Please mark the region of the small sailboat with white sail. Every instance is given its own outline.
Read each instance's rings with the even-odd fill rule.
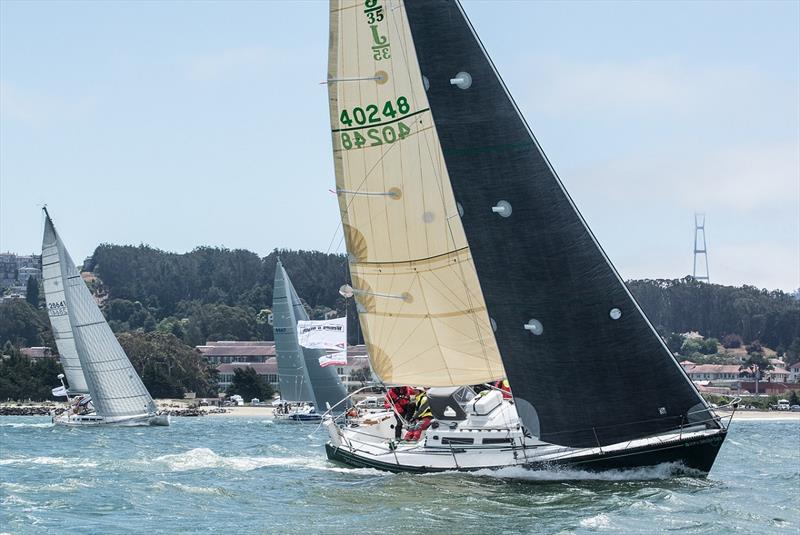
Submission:
[[[282,402],[275,408],[274,419],[278,421],[317,423],[321,421],[321,413],[333,406],[346,397],[346,390],[337,373],[335,365],[341,357],[341,348],[336,356],[329,356],[325,348],[316,344],[307,336],[303,338],[311,347],[304,347],[300,345],[301,334],[299,325],[304,325],[310,334],[316,328],[314,322],[309,322],[309,317],[280,260],[276,264],[273,299],[273,325],[280,390]],[[346,334],[346,326],[339,325],[343,339]]]
[[[73,426],[100,425],[169,425],[169,416],[159,413],[152,398],[117,340],[71,258],[57,232],[46,208],[44,208],[45,222],[42,257],[44,291],[48,313],[64,371],[59,377],[62,386],[53,390],[54,395],[67,397],[70,407],[63,413],[52,418],[55,424]]]
[[[567,466],[590,470],[628,469],[669,463],[704,474],[710,471],[728,428],[704,400],[664,344],[596,240],[526,123],[457,0],[331,0],[328,85],[337,193],[356,304],[373,371],[386,386],[411,386],[426,390],[433,424],[407,441],[395,435],[395,416],[339,425],[333,417],[323,421],[331,440],[325,445],[329,459],[350,465],[400,472],[466,471],[510,467],[533,469]],[[470,385],[509,381],[513,399],[493,387],[478,394]]]

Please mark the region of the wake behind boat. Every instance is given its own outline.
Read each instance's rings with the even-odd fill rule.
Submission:
[[[395,471],[423,472],[524,466],[530,468],[570,465],[595,470],[634,468],[672,462],[707,474],[728,430],[706,403],[649,322],[591,232],[526,123],[457,1],[331,0],[328,83],[336,185],[354,295],[373,370],[386,385],[429,386],[430,426],[408,440],[396,438],[397,413],[338,425],[333,418],[326,418],[328,458],[351,465]],[[495,390],[477,396],[469,386],[505,379],[510,382],[514,400],[504,400]]]
[[[63,413],[53,417],[54,424],[71,426],[116,425],[134,426],[145,425],[169,426],[169,416],[160,414],[152,398],[117,340],[67,251],[45,207],[45,220],[42,259],[44,289],[48,313],[65,373],[59,377],[63,386],[53,390],[53,394],[67,397],[69,408]],[[64,375],[69,383],[64,385]]]

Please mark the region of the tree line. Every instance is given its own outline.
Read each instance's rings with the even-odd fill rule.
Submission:
[[[628,280],[628,286],[653,324],[663,333],[677,333],[696,331],[704,336],[722,339],[728,335],[739,335],[746,345],[756,340],[771,348],[788,348],[800,335],[800,301],[794,296],[779,290],[767,290],[745,285],[740,287],[703,283],[691,277],[682,279]]]
[[[166,252],[147,246],[123,246],[104,244],[99,246],[83,268],[96,276],[88,285],[101,302],[103,312],[151,392],[158,397],[172,397],[189,390],[208,396],[214,389],[213,370],[205,369],[194,346],[213,340],[273,340],[272,328],[269,322],[276,262],[279,257],[312,318],[320,319],[331,313],[350,316],[348,339],[351,344],[362,343],[354,303],[339,296],[338,288],[349,280],[346,256],[312,251],[275,250],[263,258],[249,251],[204,247],[182,254]],[[740,344],[760,343],[786,353],[790,361],[800,360],[800,300],[782,291],[768,291],[749,286],[736,287],[701,283],[689,277],[675,280],[633,280],[627,284],[654,325],[666,340],[681,349],[682,339],[669,340],[672,333],[696,331],[708,338],[733,340]],[[41,294],[23,301],[0,302],[0,347],[50,346],[57,353]],[[710,347],[693,350],[694,354],[712,354]]]

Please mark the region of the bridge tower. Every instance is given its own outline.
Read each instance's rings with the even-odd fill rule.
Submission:
[[[708,260],[705,229],[705,213],[695,213],[694,253],[693,274],[693,278],[700,281],[710,282],[709,275]],[[701,271],[698,276],[698,256],[702,255],[701,261]],[[703,264],[705,269],[702,272]]]

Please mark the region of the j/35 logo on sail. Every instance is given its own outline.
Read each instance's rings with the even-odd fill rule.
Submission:
[[[61,301],[56,303],[48,303],[48,313],[50,317],[66,315],[67,314],[67,310],[66,306],[65,301]]]
[[[384,20],[384,9],[379,0],[365,0],[364,4],[365,8],[364,11],[366,18],[371,30],[373,41],[373,58],[377,61],[391,58],[390,47],[387,37],[380,34],[378,27],[378,23]]]

